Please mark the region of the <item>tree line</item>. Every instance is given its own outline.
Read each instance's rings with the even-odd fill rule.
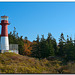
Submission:
[[[44,35],[42,35],[42,39],[41,37],[40,39],[38,34],[36,40],[33,40],[33,42],[30,42],[26,36],[24,39],[22,37],[24,36],[20,36],[19,38],[18,33],[16,33],[15,27],[12,34],[12,32],[9,33],[9,43],[14,44],[18,44],[18,46],[19,54],[24,55],[25,55],[37,58],[41,59],[49,57],[49,56],[60,57],[66,60],[66,61],[75,60],[75,40],[71,40],[73,39],[67,35],[67,39],[64,38],[64,34],[62,32],[59,38],[59,43],[57,44],[56,40],[52,35],[51,33],[48,33],[48,35],[46,39],[45,40]]]

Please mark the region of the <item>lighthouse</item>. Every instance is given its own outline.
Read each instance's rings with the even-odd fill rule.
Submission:
[[[1,49],[1,53],[8,52],[9,48],[9,44],[8,33],[8,28],[7,28],[9,24],[8,20],[8,16],[1,16],[1,21],[0,26],[1,24],[1,36],[0,40],[1,38],[0,42],[1,40],[0,44],[1,48],[0,49]]]

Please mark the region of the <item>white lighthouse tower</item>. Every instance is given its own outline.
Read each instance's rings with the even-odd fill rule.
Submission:
[[[9,25],[8,20],[8,16],[1,16],[1,21],[0,25],[2,26],[1,33],[1,53],[8,52],[9,48],[9,43],[8,34],[8,30],[7,26]]]

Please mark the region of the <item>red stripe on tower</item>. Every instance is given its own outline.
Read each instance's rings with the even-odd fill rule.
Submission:
[[[1,36],[8,36],[8,28],[7,27],[9,24],[7,20],[2,20],[0,24],[2,25]]]

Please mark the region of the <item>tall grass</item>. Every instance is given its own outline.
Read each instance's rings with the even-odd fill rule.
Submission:
[[[52,61],[45,59],[41,59],[41,60],[34,58],[33,58],[26,56],[18,55],[20,54],[10,53],[7,52],[3,54],[0,54],[0,73],[68,73],[69,71],[68,70],[64,71],[64,69],[62,70],[61,71],[62,67],[60,64],[62,62],[57,60]]]

